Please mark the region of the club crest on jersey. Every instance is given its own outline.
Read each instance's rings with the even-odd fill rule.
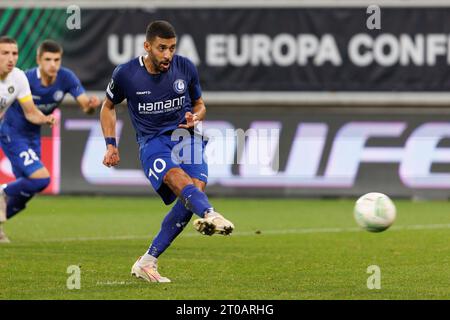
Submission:
[[[60,90],[58,90],[54,92],[53,97],[55,101],[59,101],[62,100],[62,99],[64,95],[64,93]]]
[[[13,94],[15,90],[14,86],[10,86],[9,88],[8,86],[8,92],[9,94]]]
[[[183,94],[186,90],[186,82],[182,79],[177,79],[173,84],[174,91],[179,94]]]

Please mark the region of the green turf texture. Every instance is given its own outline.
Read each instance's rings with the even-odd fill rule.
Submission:
[[[157,198],[71,197],[41,197],[33,199],[26,211],[7,222],[5,229],[13,243],[0,245],[0,299],[183,299],[196,300],[219,299],[270,299],[281,300],[322,299],[450,299],[450,202],[413,202],[405,200],[395,200],[398,213],[394,226],[382,233],[371,233],[358,229],[352,214],[354,200],[236,199],[212,199],[213,205],[236,225],[233,236],[202,236],[194,230],[191,223],[159,259],[160,273],[173,281],[167,284],[149,283],[130,277],[130,268],[138,256],[144,253],[159,229],[160,224],[168,209]],[[66,285],[69,275],[66,269],[71,265],[81,265],[81,289],[69,290]],[[381,273],[381,289],[368,289],[367,282],[370,275],[366,269],[372,265],[379,266]]]

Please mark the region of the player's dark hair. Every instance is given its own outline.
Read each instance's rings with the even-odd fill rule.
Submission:
[[[7,36],[1,36],[0,39],[0,43],[17,44],[17,41],[11,37]]]
[[[43,53],[47,52],[56,53],[61,53],[62,55],[63,50],[62,46],[58,43],[56,41],[50,40],[44,40],[39,46],[37,50],[37,53],[39,57],[42,56]]]
[[[174,28],[169,22],[161,20],[156,21],[152,22],[148,25],[146,32],[146,40],[148,41],[152,41],[155,37],[159,37],[165,39],[167,39],[176,38],[176,34]]]

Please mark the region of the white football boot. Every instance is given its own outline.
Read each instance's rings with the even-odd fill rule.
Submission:
[[[157,269],[157,263],[155,262],[151,263],[147,265],[143,266],[139,263],[141,258],[140,256],[137,261],[134,264],[131,269],[131,275],[136,277],[137,278],[141,278],[149,282],[155,282],[166,283],[171,282],[171,280],[167,278],[160,275]]]
[[[220,214],[216,212],[212,211],[205,214],[205,218],[196,219],[193,223],[195,229],[204,235],[208,235],[210,236],[216,233],[223,235],[227,235],[231,234],[234,229],[234,224],[230,221],[226,219]]]

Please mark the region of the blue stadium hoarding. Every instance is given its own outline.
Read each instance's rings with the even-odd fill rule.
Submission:
[[[247,196],[267,195],[278,196],[353,196],[376,190],[395,196],[446,198],[450,196],[450,113],[446,108],[420,109],[388,108],[382,109],[360,108],[337,108],[323,107],[301,108],[277,106],[270,108],[231,106],[227,105],[211,108],[208,112],[208,118],[203,125],[204,133],[208,138],[207,153],[209,165],[209,192],[222,195]],[[138,150],[132,127],[125,109],[120,107],[118,114],[119,123],[117,129],[121,154],[121,164],[117,168],[109,169],[103,166],[104,144],[99,121],[69,109],[63,112],[61,135],[61,193],[72,193],[153,194],[138,158]],[[239,141],[240,133],[245,138]]]

